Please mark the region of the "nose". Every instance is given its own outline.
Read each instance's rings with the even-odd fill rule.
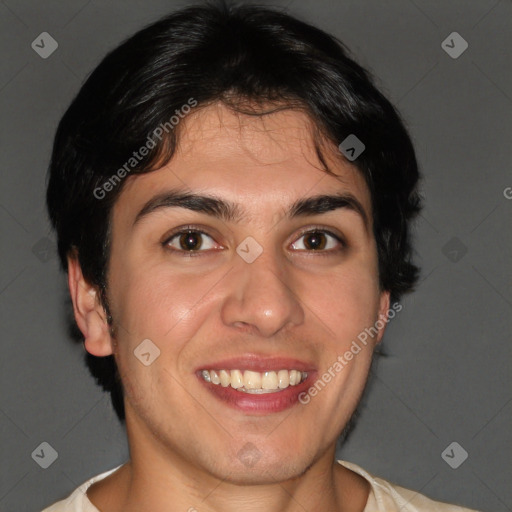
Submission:
[[[272,337],[283,329],[302,324],[304,320],[304,310],[300,300],[293,288],[293,284],[287,272],[277,263],[275,255],[266,250],[252,264],[241,260],[237,262],[230,276],[229,291],[222,306],[221,317],[225,325],[242,329],[264,337]]]

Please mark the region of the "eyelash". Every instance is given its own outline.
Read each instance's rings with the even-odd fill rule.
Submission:
[[[210,251],[216,249],[200,250],[192,250],[188,251],[181,249],[170,248],[169,244],[172,240],[179,236],[190,233],[204,235],[214,240],[214,238],[202,229],[194,226],[186,226],[185,228],[181,228],[173,232],[162,241],[162,246],[167,250],[179,254],[183,257],[198,257],[206,255],[200,253],[209,253]],[[320,233],[330,236],[342,246],[336,249],[321,250],[306,250],[300,249],[299,252],[315,253],[320,256],[328,256],[339,252],[347,248],[347,244],[343,238],[327,229],[320,226],[314,226],[314,227],[303,230],[293,244],[301,238],[309,234]]]

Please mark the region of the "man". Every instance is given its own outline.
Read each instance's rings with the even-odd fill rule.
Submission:
[[[335,459],[336,440],[346,426],[363,392],[375,346],[382,338],[387,320],[396,313],[400,296],[414,287],[418,270],[411,261],[409,223],[419,209],[417,164],[411,142],[394,108],[375,88],[367,75],[332,37],[298,20],[267,8],[212,6],[186,8],[146,28],[108,55],[89,78],[61,121],[55,138],[47,196],[50,216],[57,232],[60,257],[67,272],[75,319],[83,337],[92,373],[110,394],[117,413],[126,424],[131,460],[86,482],[67,499],[45,510],[118,512],[231,511],[460,511],[468,509],[439,503],[375,477],[355,465]]]

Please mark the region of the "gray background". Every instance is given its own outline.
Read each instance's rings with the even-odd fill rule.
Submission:
[[[340,1],[289,0],[272,2],[338,36],[351,48],[357,59],[377,76],[379,84],[404,114],[415,142],[424,177],[423,188],[426,208],[417,224],[417,258],[423,269],[419,291],[403,300],[403,309],[388,327],[383,347],[389,356],[380,358],[359,411],[359,422],[338,454],[375,474],[439,499],[489,511],[512,511],[511,432],[512,395],[511,376],[511,201],[504,196],[512,185],[511,165],[512,85],[511,62],[512,6],[510,0],[448,1],[404,0]],[[125,461],[127,450],[124,434],[111,408],[109,398],[97,388],[82,361],[83,349],[69,341],[65,320],[66,289],[64,276],[60,274],[44,205],[45,174],[56,124],[83,81],[107,50],[143,26],[186,2],[159,1],[1,0],[0,5],[0,36],[1,180],[0,211],[2,259],[0,286],[2,333],[0,368],[0,511],[5,512],[35,511],[66,495],[86,479]],[[457,31],[470,46],[457,60],[450,57],[440,45],[451,32]],[[46,470],[37,465],[30,454],[45,440],[58,452],[58,459]],[[45,30],[59,43],[57,51],[43,60],[30,45]],[[452,469],[440,455],[455,440],[470,454],[458,469]]]

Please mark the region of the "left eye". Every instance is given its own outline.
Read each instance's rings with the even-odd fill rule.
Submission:
[[[294,242],[292,245],[293,248],[299,250],[314,251],[335,249],[337,245],[342,245],[341,240],[335,235],[325,231],[316,230],[304,233],[298,240],[304,240],[301,242]]]

